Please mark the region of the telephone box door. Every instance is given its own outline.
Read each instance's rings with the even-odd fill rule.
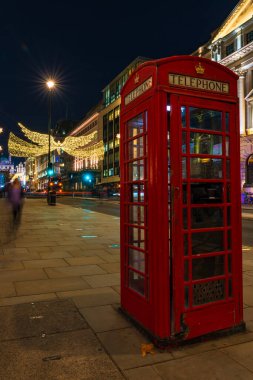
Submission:
[[[238,136],[235,127],[236,122],[235,105],[221,102],[204,100],[193,97],[171,95],[168,102],[170,106],[169,129],[170,168],[171,220],[171,254],[173,286],[172,299],[172,331],[175,336],[182,335],[183,339],[188,339],[232,326],[240,321],[239,311],[242,300],[238,298],[241,291],[240,263],[241,241],[241,227],[237,222],[240,218],[240,207],[232,201],[238,200],[236,193],[240,180],[237,175],[239,171],[237,166],[238,159]]]

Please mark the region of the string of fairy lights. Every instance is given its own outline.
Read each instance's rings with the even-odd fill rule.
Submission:
[[[62,141],[56,141],[52,135],[51,138],[50,151],[58,150],[58,152],[63,151],[74,157],[83,159],[86,158],[96,158],[100,160],[103,156],[104,150],[103,142],[97,142],[97,130],[87,135],[76,137],[68,136]],[[9,152],[12,156],[19,157],[25,157],[29,158],[36,157],[47,154],[48,150],[49,136],[38,132],[32,131],[27,128],[22,124],[18,123],[20,128],[23,133],[31,142],[24,141],[11,132],[9,136],[8,145]]]

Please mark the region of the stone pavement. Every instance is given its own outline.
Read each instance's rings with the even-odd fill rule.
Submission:
[[[24,380],[70,380],[74,379],[107,380],[122,379],[137,380],[183,380],[193,379],[200,380],[253,379],[253,247],[243,247],[244,263],[244,317],[247,327],[246,332],[163,351],[155,349],[155,353],[142,358],[140,350],[141,344],[149,341],[118,312],[119,302],[119,218],[59,204],[55,206],[47,206],[45,199],[26,199],[21,226],[17,233],[10,234],[9,215],[2,198],[0,205],[0,379],[9,380],[17,379]]]

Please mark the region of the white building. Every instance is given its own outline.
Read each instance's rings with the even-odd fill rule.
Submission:
[[[25,186],[26,184],[26,168],[25,163],[20,162],[15,168],[15,177],[18,177],[20,181],[22,186]]]
[[[9,158],[3,157],[1,157],[0,160],[0,172],[9,172],[9,174],[14,174],[14,165],[11,160],[11,156],[7,157]]]
[[[239,75],[238,86],[240,128],[241,158],[241,184],[242,192],[247,191],[253,194],[253,0],[241,0],[231,12],[220,27],[213,33],[211,39],[204,45],[198,48],[193,54],[213,60],[229,68]]]

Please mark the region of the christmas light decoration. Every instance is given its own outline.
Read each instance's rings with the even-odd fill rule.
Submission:
[[[102,159],[104,154],[104,147],[103,142],[100,142],[93,145],[87,146],[84,148],[70,150],[65,148],[65,151],[69,154],[78,158],[83,158],[81,159],[88,158],[95,158]]]
[[[21,139],[16,136],[11,132],[9,136],[8,146],[9,152],[12,156],[21,157],[34,157],[48,153],[47,152],[47,147],[45,146],[40,146],[33,144],[32,144]]]
[[[57,149],[58,153],[62,150],[71,155],[80,158],[96,157],[100,160],[103,156],[104,152],[103,142],[97,142],[97,130],[87,135],[76,137],[68,136],[63,140],[56,141],[52,136],[50,150],[51,152]],[[32,143],[23,140],[19,138],[12,133],[9,136],[8,146],[9,152],[12,156],[21,157],[35,157],[47,154],[48,150],[49,135],[31,131],[19,122],[18,124],[23,133]]]
[[[83,146],[87,144],[93,140],[97,132],[93,132],[88,135],[77,137],[73,137],[69,136],[65,138],[63,142],[60,141],[56,142],[52,137],[52,150],[54,150],[58,148],[60,148],[64,150],[64,146],[70,147],[71,148],[75,148]],[[42,146],[44,145],[48,145],[48,138],[49,140],[48,134],[44,134],[36,132],[30,130],[20,123],[18,123],[22,131],[27,138],[33,142],[38,144]]]

